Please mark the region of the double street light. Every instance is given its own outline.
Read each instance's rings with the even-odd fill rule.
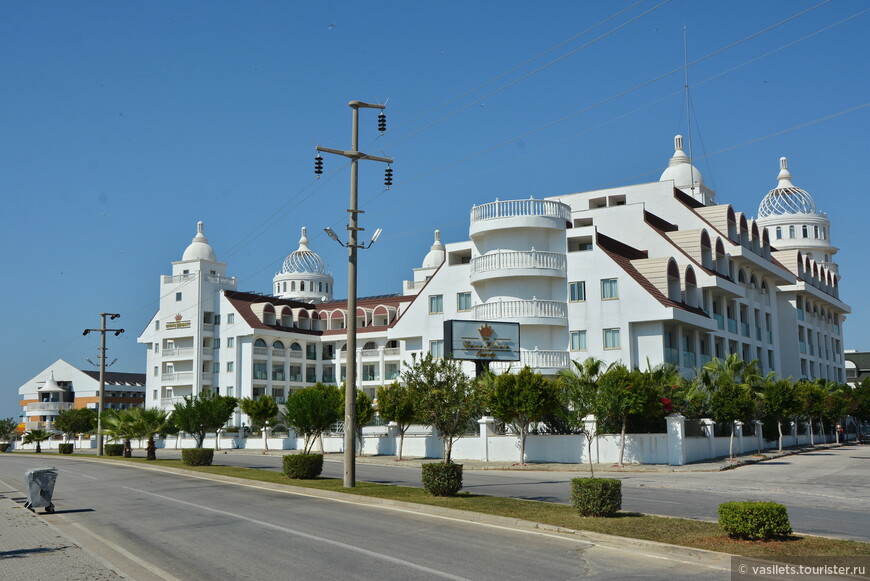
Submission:
[[[113,320],[119,318],[121,314],[113,313],[101,313],[101,327],[97,329],[84,329],[83,335],[87,335],[91,332],[101,332],[100,357],[99,391],[98,406],[97,429],[97,455],[102,457],[103,451],[104,437],[102,431],[102,416],[104,408],[105,388],[106,349],[106,332],[113,332],[117,336],[126,331],[123,329],[110,329],[106,328],[106,316]]]

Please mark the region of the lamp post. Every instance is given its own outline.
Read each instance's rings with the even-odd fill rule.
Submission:
[[[102,433],[102,414],[104,409],[105,387],[106,349],[106,332],[114,332],[116,337],[125,331],[123,329],[106,329],[106,317],[110,317],[110,321],[119,318],[121,314],[111,313],[101,313],[101,327],[98,329],[85,329],[82,335],[88,335],[91,331],[101,333],[100,356],[99,390],[98,405],[97,438],[97,455],[102,457],[103,451],[104,437]]]
[[[316,151],[348,157],[351,161],[349,223],[347,227],[349,238],[347,243],[343,243],[329,227],[324,230],[334,240],[348,249],[348,311],[349,319],[347,329],[347,372],[345,390],[344,450],[344,488],[355,488],[356,382],[356,347],[357,257],[357,249],[370,247],[380,235],[382,229],[377,229],[368,245],[358,243],[358,232],[365,229],[358,227],[358,214],[363,212],[358,209],[358,160],[370,160],[391,164],[393,159],[368,155],[358,150],[359,127],[359,108],[385,109],[384,105],[366,103],[354,100],[348,104],[352,109],[352,143],[350,151],[333,149],[317,146]],[[379,118],[379,129],[385,130],[385,119],[382,114]],[[316,170],[319,174],[322,162],[318,156],[316,163]]]

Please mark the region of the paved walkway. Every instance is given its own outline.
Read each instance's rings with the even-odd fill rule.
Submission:
[[[23,507],[23,499],[19,499],[16,492],[4,490],[0,496],[0,580],[18,581],[25,580],[66,581],[117,580],[124,578],[109,567],[101,560],[75,543],[41,518]],[[16,503],[12,498],[22,501]]]

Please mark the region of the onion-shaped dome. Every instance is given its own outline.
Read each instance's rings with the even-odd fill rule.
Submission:
[[[284,261],[281,274],[299,273],[322,274],[326,273],[324,264],[320,256],[308,247],[307,227],[302,227],[301,232],[301,237],[299,241],[299,248],[286,257]]]
[[[197,233],[190,244],[184,252],[182,261],[195,260],[206,260],[216,262],[217,260],[216,255],[213,249],[208,243],[208,239],[204,236],[203,229],[203,221],[197,222]]]
[[[675,187],[682,189],[692,189],[704,186],[703,178],[701,173],[696,167],[692,165],[691,160],[685,153],[683,149],[683,137],[677,134],[674,139],[675,147],[675,154],[669,159],[669,164],[661,176],[659,181],[666,181],[673,180]]]
[[[792,214],[817,214],[817,210],[813,199],[809,193],[802,189],[794,186],[792,182],[792,177],[787,168],[787,158],[783,156],[780,160],[780,171],[778,177],[779,182],[776,188],[772,189],[764,198],[759,206],[758,214],[759,218]]]
[[[445,248],[443,244],[440,240],[440,230],[435,230],[435,238],[434,242],[426,256],[422,264],[422,268],[437,268],[444,262],[445,256]]]

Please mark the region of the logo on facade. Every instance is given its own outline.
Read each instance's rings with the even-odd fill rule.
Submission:
[[[181,329],[185,329],[190,328],[191,324],[190,320],[182,320],[182,315],[179,313],[174,316],[174,321],[168,321],[164,327],[168,330]]]
[[[494,333],[494,329],[490,326],[487,323],[478,328],[478,332],[481,338],[487,341],[490,340]]]
[[[180,314],[176,314],[175,316],[175,320],[176,322],[180,322],[182,319],[182,315]]]

